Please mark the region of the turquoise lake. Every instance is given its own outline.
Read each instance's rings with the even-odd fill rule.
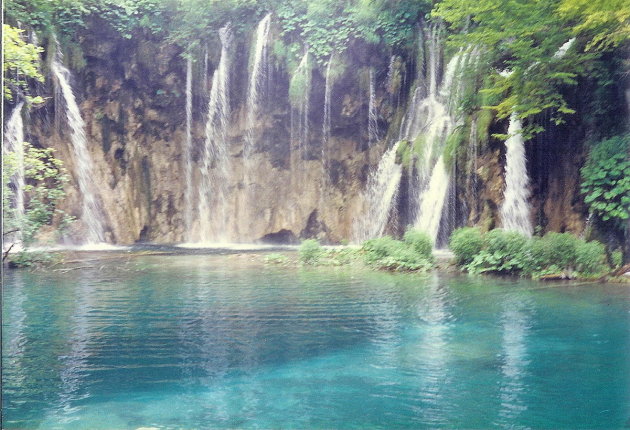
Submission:
[[[75,264],[72,271],[5,271],[3,282],[2,364],[3,426],[9,429],[78,429],[327,428],[630,428],[630,286],[587,283],[539,283],[522,280],[448,275],[392,274],[345,268],[285,268],[262,264],[251,255],[114,256],[108,259]]]

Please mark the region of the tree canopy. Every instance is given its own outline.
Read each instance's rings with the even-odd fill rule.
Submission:
[[[496,103],[490,107],[496,110],[499,117],[504,118],[515,112],[523,119],[548,111],[556,123],[562,123],[568,115],[575,112],[573,107],[568,104],[565,95],[567,88],[576,85],[580,77],[590,74],[603,51],[611,50],[630,39],[628,19],[630,15],[630,7],[627,2],[602,0],[591,1],[583,0],[480,0],[472,2],[465,0],[441,0],[432,11],[433,18],[441,18],[449,25],[451,32],[450,41],[457,45],[473,45],[485,48],[492,77],[485,89],[486,93],[495,97]],[[529,133],[540,131],[540,126],[529,126]]]
[[[124,38],[143,35],[181,46],[183,51],[190,52],[211,41],[218,43],[217,30],[230,22],[235,35],[249,35],[261,18],[268,13],[274,13],[274,32],[280,36],[273,47],[276,56],[286,58],[292,71],[306,48],[317,64],[324,65],[334,53],[341,54],[357,40],[413,58],[419,26],[423,21],[443,22],[448,31],[450,43],[456,46],[476,46],[485,58],[483,96],[467,100],[469,110],[484,107],[495,110],[499,118],[507,118],[514,112],[525,122],[524,134],[529,137],[543,128],[533,120],[542,113],[559,125],[576,111],[568,95],[584,77],[598,82],[595,86],[606,87],[615,79],[602,64],[601,57],[624,47],[630,39],[630,3],[624,0],[443,0],[432,3],[427,0],[103,0],[7,0],[5,12],[9,23],[25,22],[37,31],[55,32],[61,40],[74,38],[94,20],[109,26]]]
[[[28,96],[28,80],[32,79],[43,82],[44,78],[40,71],[39,64],[39,53],[43,51],[42,48],[25,42],[22,37],[23,30],[18,29],[5,24],[3,24],[3,53],[4,57],[3,68],[3,74],[4,78],[3,87],[3,96],[5,100],[12,101],[17,94],[21,94],[28,102],[40,102],[41,98],[32,98]]]

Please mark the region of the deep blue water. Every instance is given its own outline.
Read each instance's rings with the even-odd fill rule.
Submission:
[[[287,269],[251,263],[252,256],[150,256],[85,263],[86,268],[64,272],[7,271],[3,281],[2,367],[3,423],[4,428],[82,429],[199,428],[625,428],[630,427],[630,290],[629,286],[593,284],[544,284],[516,280],[452,276],[391,274],[342,269]]]

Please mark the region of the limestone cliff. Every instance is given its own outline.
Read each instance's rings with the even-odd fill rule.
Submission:
[[[299,139],[292,131],[296,113],[289,100],[290,72],[280,58],[271,58],[263,105],[252,132],[247,125],[247,95],[251,41],[244,38],[236,41],[230,72],[230,104],[227,143],[230,162],[226,231],[230,241],[245,242],[259,241],[294,242],[310,236],[334,244],[351,238],[353,225],[362,214],[362,194],[369,172],[376,167],[383,153],[398,139],[401,119],[411,100],[412,78],[415,66],[412,53],[393,56],[389,53],[374,52],[358,41],[342,56],[345,66],[330,88],[330,136],[324,145],[325,67],[312,67],[306,139]],[[73,86],[86,127],[89,149],[95,168],[91,175],[101,199],[109,242],[127,244],[142,241],[169,243],[186,241],[184,217],[185,160],[182,149],[186,138],[186,61],[181,50],[173,45],[146,37],[124,39],[95,22],[81,37],[82,68],[74,68]],[[543,142],[527,142],[528,166],[532,179],[532,221],[546,230],[582,232],[584,224],[584,208],[578,193],[579,169],[584,157],[580,144],[582,136],[572,136],[569,143],[546,148]],[[455,160],[452,194],[455,204],[449,228],[459,225],[480,225],[485,229],[501,226],[498,212],[503,196],[504,147],[500,141],[487,136],[474,153],[464,151]],[[75,168],[68,128],[63,118],[64,102],[55,95],[54,80],[49,79],[46,87],[40,90],[48,98],[44,106],[31,113],[26,137],[37,145],[54,147],[71,174]],[[212,74],[219,64],[220,47],[216,41],[209,41],[208,56],[195,57],[192,76],[193,88],[192,146],[193,188],[199,185]],[[398,209],[386,232],[399,235],[409,222],[409,190],[412,186],[404,172],[396,205]],[[63,209],[80,219],[81,198],[73,175]],[[368,109],[373,102],[381,141],[369,142]],[[245,173],[244,152],[247,133],[253,133],[254,152],[248,156]],[[77,221],[69,233],[70,240],[81,242],[83,225]],[[486,133],[505,132],[505,124],[493,121]],[[367,75],[370,67],[375,71],[372,103]]]

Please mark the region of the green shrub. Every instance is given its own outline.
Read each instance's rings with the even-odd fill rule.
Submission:
[[[409,271],[428,270],[432,265],[428,259],[418,253],[406,244],[402,242],[397,242],[398,245],[391,249],[391,253],[375,262],[375,266],[381,269],[396,271]]]
[[[266,263],[277,264],[285,264],[288,260],[288,259],[285,255],[277,253],[271,253],[265,257],[265,261]]]
[[[541,240],[540,249],[539,249],[541,261],[547,265],[554,264],[562,268],[566,268],[573,267],[575,263],[577,248],[581,240],[569,233],[564,233],[548,232]]]
[[[8,259],[8,264],[10,268],[44,267],[60,263],[62,259],[59,254],[54,254],[41,251],[21,251],[14,254],[9,254]]]
[[[365,260],[367,264],[372,264],[381,259],[391,255],[394,251],[401,243],[389,236],[385,236],[380,238],[370,239],[364,242],[361,249],[364,251]]]
[[[429,261],[433,261],[432,248],[433,250],[432,242],[431,238],[425,233],[421,231],[413,229],[410,229],[405,232],[404,237],[404,242],[411,246],[416,253],[424,258]]]
[[[465,265],[471,262],[473,259],[482,249],[484,241],[481,232],[479,228],[471,227],[465,227],[454,230],[450,237],[449,246],[451,250],[455,255],[457,264],[461,265]]]
[[[330,265],[339,266],[351,264],[356,259],[358,254],[357,249],[349,248],[344,248],[342,249],[331,249],[326,252],[326,263]]]
[[[519,256],[521,266],[524,273],[531,275],[538,272],[543,269],[546,261],[548,243],[546,242],[540,237],[535,236],[529,240],[523,248]]]
[[[528,238],[517,232],[495,229],[485,234],[483,238],[483,249],[464,267],[471,273],[495,272],[502,273],[520,273],[525,265],[527,250]]]
[[[601,273],[606,269],[605,260],[606,256],[604,246],[598,242],[586,242],[569,233],[559,233],[551,232],[542,237],[536,237],[529,239],[519,233],[499,229],[493,230],[483,235],[477,230],[473,228],[463,228],[455,231],[451,237],[451,248],[455,254],[458,264],[471,273],[480,273],[489,272],[523,274],[536,278],[547,275],[564,273],[570,275],[574,271],[587,276]]]
[[[301,263],[310,264],[316,264],[322,256],[324,252],[323,249],[317,240],[313,239],[307,239],[302,242],[299,249],[299,255]]]
[[[502,229],[496,229],[488,232],[484,237],[484,243],[488,252],[493,253],[499,253],[505,256],[512,256],[521,252],[527,241],[527,238],[518,232],[510,231],[506,231]]]
[[[581,190],[585,197],[584,201],[589,207],[589,211],[602,220],[620,223],[630,217],[630,158],[627,153],[630,148],[630,133],[622,136],[617,136],[600,142],[591,149],[588,159],[581,171],[582,179]]]
[[[594,241],[588,242],[580,241],[576,248],[576,253],[575,266],[578,272],[585,274],[597,274],[603,272],[605,269],[605,261],[606,257],[604,244]]]
[[[622,251],[618,249],[611,252],[610,259],[610,261],[614,269],[617,269],[621,267],[623,263],[623,255]]]
[[[398,241],[388,236],[375,239],[371,239],[365,242],[362,247],[366,264],[381,269],[397,271],[414,271],[427,270],[432,267],[431,254],[429,249],[427,258],[426,244],[423,238],[419,235],[412,233],[409,237],[409,241],[416,238],[413,243]],[[416,245],[417,245],[422,252],[417,252]]]

